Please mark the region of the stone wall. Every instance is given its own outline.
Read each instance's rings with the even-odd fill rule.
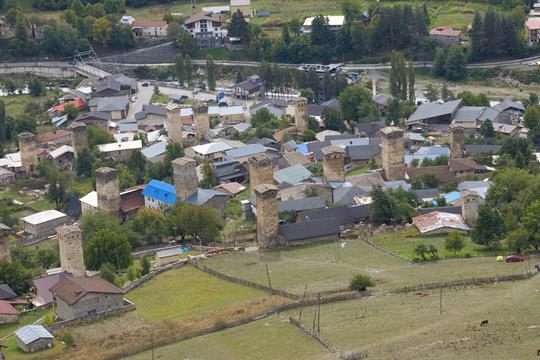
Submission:
[[[193,109],[194,123],[196,136],[198,140],[203,140],[207,138],[209,133],[210,127],[208,112],[208,106],[204,102],[198,101],[193,105]]]
[[[81,229],[76,225],[69,226],[64,226],[56,229],[58,235],[60,260],[61,266],[64,271],[72,273],[75,276],[85,276],[86,270],[84,262],[82,243],[82,238],[81,240],[82,233]]]
[[[256,209],[257,215],[256,219],[257,235],[257,243],[260,248],[267,248],[274,245],[277,245],[278,239],[278,228],[279,220],[278,216],[277,195],[278,190],[276,186],[268,184],[260,184],[255,188],[256,200]]]
[[[478,217],[479,209],[485,202],[485,201],[478,193],[473,190],[462,190],[460,199],[461,197],[462,216],[466,224],[471,227],[474,226]]]
[[[177,201],[184,201],[190,196],[198,191],[198,181],[197,177],[196,168],[197,162],[193,159],[188,157],[176,158],[172,163],[174,183],[176,192]]]
[[[8,238],[9,237],[0,237],[0,260],[10,262],[12,261],[10,247],[10,242]]]
[[[404,163],[404,141],[403,143],[404,130],[398,127],[392,126],[390,127],[386,127],[381,130],[382,144],[381,159],[385,177],[387,181],[399,180],[403,179],[405,166]]]
[[[307,110],[307,99],[303,97],[299,97],[292,100],[292,105],[294,109],[294,113],[295,125],[299,133],[303,133],[304,131],[309,129],[308,115]]]
[[[258,185],[263,184],[274,184],[273,173],[273,165],[272,161],[268,155],[264,154],[259,154],[252,157],[248,159],[249,167],[250,189],[251,194],[255,196],[255,189]]]
[[[37,152],[37,146],[36,139],[35,135],[29,132],[25,132],[18,134],[18,140],[22,166],[26,172],[32,171],[38,163]]]
[[[88,148],[87,128],[85,124],[80,122],[76,122],[71,125],[70,129],[71,129],[72,133],[71,137],[73,150],[74,152],[75,158],[77,158],[83,150]]]
[[[460,126],[451,126],[451,138],[450,155],[452,159],[462,158],[464,154],[465,144],[465,129]]]
[[[329,146],[322,149],[323,157],[323,171],[324,177],[327,182],[334,181],[339,182],[343,182],[345,179],[345,173],[344,164],[345,152],[342,148],[335,146]]]
[[[120,207],[121,203],[119,185],[118,173],[116,169],[106,167],[96,169],[95,173],[96,189],[98,200],[98,208],[107,212],[112,216],[119,217],[120,213]]]
[[[167,106],[167,121],[166,119],[167,135],[168,139],[173,143],[179,144],[183,146],[183,134],[180,113],[180,108],[177,106],[172,104]]]

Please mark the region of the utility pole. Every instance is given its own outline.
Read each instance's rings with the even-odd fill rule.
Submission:
[[[319,292],[318,297],[318,302],[317,319],[317,332],[320,336],[320,315],[321,297]]]
[[[151,348],[152,360],[155,360],[154,353],[154,344],[153,331],[151,331]]]
[[[268,281],[268,285],[271,290],[272,290],[272,288],[269,272],[267,263],[265,263],[266,272]]]
[[[443,292],[443,288],[441,285],[440,290],[440,315],[442,315],[442,298]]]
[[[299,322],[301,322],[303,308],[307,292],[307,281],[305,284],[305,288],[302,301],[300,308],[299,317]]]

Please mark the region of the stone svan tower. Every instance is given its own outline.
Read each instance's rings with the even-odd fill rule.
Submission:
[[[166,108],[167,110],[167,117],[166,124],[168,135],[169,142],[179,144],[183,146],[183,134],[180,113],[180,107],[173,104],[169,104]]]
[[[84,262],[82,243],[82,230],[76,225],[66,225],[56,229],[59,243],[60,261],[62,270],[72,273],[76,277],[81,277],[85,276],[86,270]]]
[[[19,149],[21,158],[22,166],[26,172],[32,171],[38,164],[36,139],[35,135],[29,132],[24,132],[19,134],[18,135]]]
[[[0,260],[8,262],[12,262],[10,247],[10,242],[7,236],[1,236],[0,239]]]
[[[120,207],[121,203],[120,196],[118,173],[116,169],[105,167],[95,170],[96,189],[98,200],[98,208],[107,212],[112,216],[119,217],[120,213]]]
[[[193,109],[194,123],[196,136],[199,141],[207,138],[210,130],[210,125],[208,112],[208,108],[207,104],[201,101],[197,101],[192,108]]]
[[[277,196],[278,190],[275,185],[267,184],[260,184],[255,188],[256,202],[256,217],[257,239],[257,243],[260,248],[267,248],[278,244],[278,228],[279,222],[278,215]]]
[[[274,184],[273,173],[273,164],[272,160],[267,154],[261,153],[249,158],[249,169],[250,191],[252,195],[255,195],[255,189],[258,185],[263,184]]]
[[[196,170],[197,162],[193,159],[189,157],[181,157],[172,161],[174,183],[176,192],[177,202],[184,201],[198,191],[198,180]]]
[[[464,128],[458,125],[453,125],[455,126],[451,126],[451,132],[450,155],[453,160],[454,159],[463,158],[464,154],[465,143],[465,139]]]
[[[291,101],[294,109],[294,113],[295,125],[299,133],[303,133],[305,130],[309,129],[308,115],[307,110],[307,106],[308,102],[306,98],[302,97],[298,97]]]
[[[485,203],[484,199],[476,192],[472,190],[461,190],[461,196],[462,216],[466,224],[470,227],[474,226],[478,217],[479,208]]]
[[[83,150],[88,148],[87,125],[81,122],[74,122],[70,128],[72,132],[71,139],[75,158],[77,158]]]
[[[331,145],[321,149],[323,156],[323,172],[325,180],[328,182],[332,181],[341,182],[345,181],[345,171],[344,166],[345,154],[345,150],[339,147]]]
[[[385,178],[389,181],[397,180],[401,180],[404,175],[405,166],[404,161],[404,140],[403,142],[404,133],[403,129],[394,126],[384,127],[381,131],[382,143],[382,149],[381,153],[382,163]]]

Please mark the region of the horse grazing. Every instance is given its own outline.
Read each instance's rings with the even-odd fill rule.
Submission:
[[[483,320],[480,325],[482,327],[486,325],[488,325],[488,320]]]

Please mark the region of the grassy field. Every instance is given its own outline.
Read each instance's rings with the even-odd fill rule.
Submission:
[[[190,359],[211,360],[215,359],[228,360],[250,360],[255,359],[262,360],[285,359],[307,360],[316,359],[335,359],[320,344],[291,325],[284,319],[276,316],[272,317],[238,327],[176,343],[154,349],[154,355],[156,359],[170,359],[185,360]],[[126,358],[132,360],[145,360],[151,358],[151,352],[145,352]]]
[[[320,317],[321,335],[338,349],[348,351],[366,351],[371,359],[476,359],[480,360],[497,359],[535,359],[540,331],[540,313],[533,310],[533,304],[539,300],[538,278],[512,283],[502,283],[481,287],[444,289],[442,297],[442,316],[440,312],[440,294],[438,290],[394,296],[375,297],[359,301],[342,302],[321,306]],[[315,308],[305,309],[302,317],[304,324],[311,327]],[[488,326],[479,327],[483,320],[489,320]],[[297,318],[298,310],[287,313]]]
[[[149,282],[127,294],[126,298],[136,304],[138,314],[143,318],[154,321],[169,320],[178,320],[195,314],[201,315],[223,307],[255,299],[265,294],[257,290],[225,282],[191,267],[183,269],[166,272],[160,275],[154,280]]]
[[[454,253],[445,249],[445,235],[420,236],[408,238],[402,233],[391,234],[378,236],[372,239],[377,244],[393,251],[407,258],[412,259],[416,257],[414,253],[414,247],[420,244],[425,244],[426,246],[433,245],[437,248],[439,257],[443,259],[454,257]],[[482,256],[493,256],[509,254],[507,249],[503,247],[496,250],[489,250],[484,247],[477,244],[473,243],[469,237],[465,237],[466,245],[464,249],[456,253],[456,257],[463,257],[466,253],[473,257]]]
[[[336,245],[332,243],[278,250],[273,250],[262,253],[237,253],[211,258],[202,262],[207,266],[229,275],[267,285],[265,262],[268,266],[272,287],[301,295],[307,282],[309,292],[326,291],[346,288],[353,274],[366,273],[377,281],[377,290],[389,290],[419,284],[477,277],[482,277],[520,273],[524,272],[529,264],[517,263],[509,264],[496,262],[494,257],[445,260],[412,265],[405,261],[386,254],[368,245],[360,240],[348,240],[339,252],[339,259]],[[531,264],[538,263],[539,259],[532,259]]]
[[[369,169],[369,167],[360,167],[362,168],[358,168],[348,171],[346,175],[349,176],[355,175],[362,174],[368,171]]]

